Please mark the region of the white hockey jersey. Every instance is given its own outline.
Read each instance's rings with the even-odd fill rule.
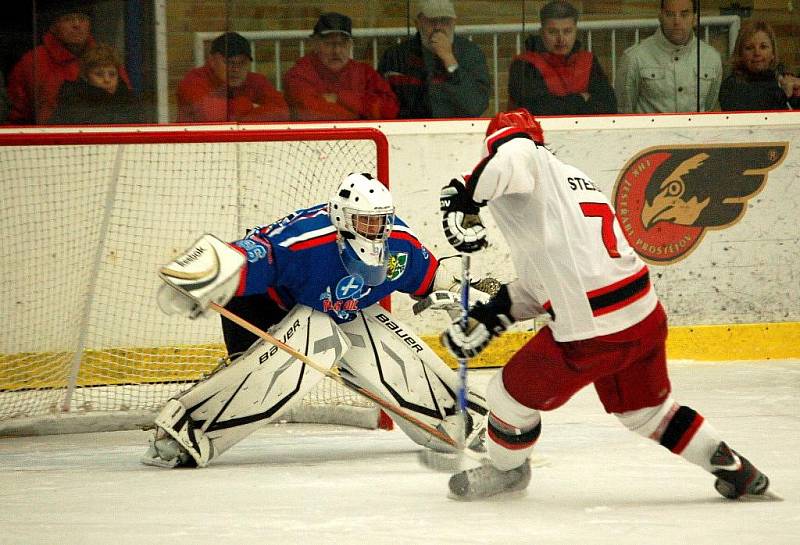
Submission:
[[[511,255],[519,279],[508,288],[514,308],[543,308],[554,318],[550,326],[556,340],[562,342],[591,338],[621,331],[643,320],[657,305],[657,297],[650,282],[648,268],[627,242],[608,199],[582,171],[559,160],[546,147],[536,144],[525,131],[509,126],[487,137],[482,160],[467,181],[475,202],[488,201],[488,207],[511,248]]]

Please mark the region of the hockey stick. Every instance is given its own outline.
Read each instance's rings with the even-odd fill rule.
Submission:
[[[424,466],[433,470],[451,472],[461,468],[465,455],[477,461],[482,461],[482,455],[466,450],[466,425],[469,417],[467,411],[467,374],[468,358],[462,357],[457,359],[458,363],[457,374],[458,378],[457,407],[459,418],[459,426],[457,438],[457,451],[453,453],[444,453],[432,451],[422,451],[418,453],[418,460]],[[461,288],[460,318],[462,328],[466,330],[469,317],[470,256],[462,253],[461,258],[462,271]]]
[[[209,305],[213,310],[267,342],[285,351],[318,372],[356,393],[372,401],[387,411],[403,419],[440,440],[457,449],[460,448],[457,442],[446,434],[420,420],[400,407],[384,400],[372,392],[350,383],[336,373],[318,364],[304,354],[287,345],[268,333],[221,306],[213,302]]]
[[[466,425],[468,417],[467,410],[467,370],[468,360],[466,357],[458,358],[458,377],[459,381],[458,398],[458,408],[461,419],[461,428],[458,439],[459,450],[463,450],[465,446],[466,434]],[[462,270],[461,295],[461,327],[466,331],[469,317],[470,260],[469,254],[462,254],[461,258]]]

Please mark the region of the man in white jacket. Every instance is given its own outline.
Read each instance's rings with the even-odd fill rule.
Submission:
[[[456,474],[450,479],[450,492],[458,499],[476,499],[527,487],[530,477],[528,459],[541,431],[540,411],[557,409],[585,386],[593,384],[606,411],[615,415],[627,428],[652,440],[716,476],[715,488],[725,497],[764,496],[770,483],[766,476],[728,446],[698,412],[672,399],[666,356],[667,318],[650,281],[648,268],[627,242],[610,202],[586,173],[557,159],[545,146],[541,125],[525,110],[499,113],[489,125],[482,159],[464,183],[457,179],[442,189],[441,204],[445,234],[456,249],[470,253],[487,245],[479,211],[487,205],[509,245],[518,279],[502,287],[489,302],[472,306],[466,326],[457,319],[442,336],[442,341],[456,357],[474,357],[513,322],[547,312],[553,319],[510,359],[489,383],[486,395],[490,411],[487,429],[487,446],[491,463]]]
[[[694,28],[697,22],[696,11],[696,0],[662,0],[659,16],[660,27],[653,36],[643,40],[625,51],[618,67],[615,83],[619,112],[630,113],[648,113],[693,112],[698,110],[697,88],[699,83],[700,90],[699,111],[710,111],[716,108],[723,74],[720,56],[716,49],[697,38]],[[697,50],[700,46],[700,61],[698,66]]]

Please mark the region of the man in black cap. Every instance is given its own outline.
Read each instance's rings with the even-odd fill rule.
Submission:
[[[331,12],[320,15],[312,35],[312,52],[298,60],[286,75],[286,96],[294,118],[302,120],[318,120],[394,119],[397,115],[398,107],[397,99],[389,86],[370,65],[352,60],[352,24],[350,18],[340,13]]]
[[[212,41],[206,64],[187,73],[178,86],[178,122],[251,121],[284,121],[289,119],[289,110],[282,94],[273,87],[264,75],[250,71],[252,56],[250,42],[239,33],[229,32],[219,36]]]
[[[25,53],[11,71],[8,83],[8,93],[11,109],[8,122],[18,124],[39,124],[46,123],[54,110],[59,90],[64,81],[75,81],[79,74],[79,57],[96,42],[91,34],[90,10],[78,2],[67,2],[61,1],[50,9],[43,10],[43,25],[47,29],[42,38],[42,44]],[[124,83],[130,87],[127,74],[123,67],[119,74]]]

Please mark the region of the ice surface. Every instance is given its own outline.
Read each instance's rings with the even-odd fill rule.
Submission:
[[[386,544],[620,544],[799,544],[800,535],[800,360],[720,363],[674,362],[670,365],[675,399],[696,409],[721,432],[726,441],[767,473],[785,502],[729,502],[713,490],[713,477],[660,447],[628,431],[603,411],[591,387],[586,389],[558,411],[546,413],[536,455],[542,458],[526,493],[484,502],[462,503],[446,498],[448,474],[431,472],[417,464],[417,447],[399,431],[370,431],[331,426],[279,425],[262,429],[204,469],[169,470],[139,465],[138,458],[146,449],[147,433],[138,431],[0,439],[0,544],[74,543],[79,544],[180,544],[184,543],[335,544],[381,545]],[[470,383],[481,389],[494,370],[470,371]]]

